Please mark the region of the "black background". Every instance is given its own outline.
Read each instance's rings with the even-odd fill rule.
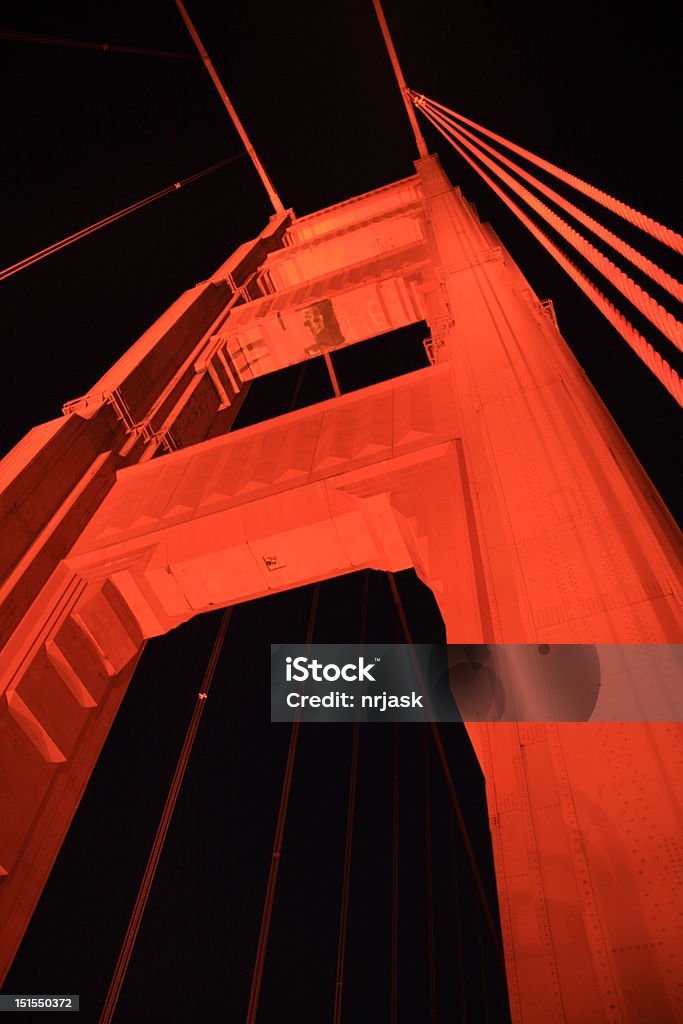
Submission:
[[[448,0],[386,0],[385,8],[409,85],[504,134],[674,228],[680,225],[679,46],[665,5],[452,3]],[[303,641],[312,591],[308,588],[237,608],[118,1011],[121,1021],[244,1020],[289,729],[268,724],[268,653],[270,641]],[[200,63],[0,42],[2,86],[2,267],[240,149],[239,141]],[[4,368],[0,378],[4,451],[34,424],[58,416],[63,402],[82,394],[182,290],[209,275],[242,241],[259,233],[271,211],[250,162],[245,158],[0,284]],[[284,202],[301,215],[412,173],[414,144],[369,0],[238,4],[190,0],[189,11]],[[216,615],[201,618],[148,647],[4,991],[81,993],[85,1021],[96,1021],[218,621]],[[259,1021],[331,1021],[350,731],[328,725],[302,733]],[[553,297],[561,330],[672,511],[680,512],[675,456],[679,436],[676,404],[617,335],[435,131],[423,126],[447,171],[495,228],[540,297]],[[344,1020],[388,1019],[392,729],[372,726],[362,733]],[[461,911],[454,913],[446,792],[432,764],[439,1020],[505,1020],[499,972],[477,908],[461,842],[456,851]],[[420,730],[401,729],[400,1021],[428,1021]],[[2,3],[0,28],[98,41],[193,52],[172,1],[142,3]],[[487,886],[494,892],[482,780],[461,726],[447,734],[450,759]],[[406,331],[392,348],[367,342],[339,368],[343,387],[354,387],[420,364],[419,337]],[[351,643],[358,636],[362,579],[351,577],[323,584],[315,640]],[[442,628],[432,597],[408,572],[399,581],[416,640],[439,641]],[[296,379],[291,373],[251,391],[238,426],[283,410]],[[368,640],[397,636],[389,587],[381,574],[372,574]],[[623,235],[680,277],[675,260],[652,241],[619,223]],[[311,363],[300,402],[329,397],[329,385],[319,365]],[[671,362],[674,348],[649,328],[645,332]],[[458,991],[459,962],[466,982],[464,1002]]]

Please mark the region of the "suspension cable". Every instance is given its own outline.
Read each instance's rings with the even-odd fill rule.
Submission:
[[[408,90],[393,41],[380,0],[373,0],[373,5],[396,78],[409,121],[414,135],[420,158],[426,158],[429,153],[410,99]]]
[[[333,1024],[341,1024],[344,973],[348,922],[350,887],[358,766],[358,756],[360,732],[360,723],[358,711],[356,711],[353,729],[346,826],[342,888],[339,934],[337,956]],[[369,574],[366,569],[363,578],[363,590],[362,594],[359,649],[362,654],[364,648],[366,632],[369,584]]]
[[[4,30],[0,30],[0,39],[16,42],[86,50],[99,52],[165,58],[199,62],[200,58],[197,54],[136,47],[114,44],[85,41],[39,34],[25,33]]]
[[[478,951],[479,978],[482,995],[482,1008],[483,1012],[481,1018],[482,1024],[492,1024],[491,1010],[489,992],[489,988],[486,975],[486,951],[484,943],[484,939],[481,916],[481,906],[477,903],[475,912],[476,916],[476,931]]]
[[[257,1013],[271,919],[283,836],[291,787],[294,765],[297,750],[300,724],[297,712],[290,734],[290,739],[273,849],[260,930],[246,1022],[255,1021]],[[308,654],[312,642],[316,619],[320,583],[314,588],[307,632],[306,649]],[[306,372],[307,364],[305,360],[301,365],[290,401],[288,411],[293,411],[297,403]]]
[[[145,869],[100,1017],[100,1024],[110,1024],[113,1018],[159,863],[197,733],[207,700],[232,613],[232,607],[227,607],[223,614],[187,731]]]
[[[587,196],[680,254],[683,254],[683,236],[584,181],[488,129],[435,101],[430,99],[430,103],[508,148]],[[408,94],[416,106],[420,107],[427,98],[409,89]]]
[[[390,987],[390,1024],[397,1024],[398,1016],[398,915],[399,905],[398,901],[399,891],[399,781],[400,759],[400,728],[397,721],[393,727],[392,801],[392,860],[391,883],[391,964]]]
[[[683,302],[683,284],[669,274],[647,257],[547,185],[449,116],[440,113],[430,100],[425,99],[422,108],[425,113],[428,109],[436,116],[443,119],[443,123],[456,133],[460,133],[476,143],[550,199],[608,244],[679,301]]]
[[[448,815],[451,855],[450,859],[455,928],[456,951],[459,1006],[459,1015],[458,1020],[463,1024],[467,1024],[468,1012],[466,994],[462,928],[461,919],[461,909],[460,888],[458,878],[458,865],[455,816],[452,808],[449,804]]]
[[[472,872],[474,881],[495,949],[503,965],[503,954],[498,932],[483,882],[457,793],[437,723],[430,719],[429,727],[446,784],[449,797],[456,819]],[[388,577],[402,630],[416,675],[425,694],[427,690],[421,666],[415,651],[411,633],[393,573],[389,572]]]
[[[165,188],[102,219],[87,227],[76,232],[20,261],[13,264],[0,271],[0,281],[4,280],[100,229],[109,225],[165,196],[178,191],[183,187],[195,182],[219,169],[244,157],[246,153],[240,152],[170,185]]]
[[[300,394],[306,373],[307,362],[304,360],[301,364],[294,389],[289,404],[288,411],[291,412],[295,410]]]
[[[338,379],[330,351],[323,351],[323,356],[335,397],[340,397],[341,391]]]
[[[284,835],[300,730],[300,713],[297,711],[291,730],[270,865],[253,973],[246,1019],[246,1024],[255,1024],[262,985],[263,975],[273,909],[275,898]],[[315,628],[320,587],[319,582],[314,585],[306,641],[306,654],[310,651]]]
[[[437,1024],[438,1017],[437,1008],[437,996],[434,911],[433,880],[432,830],[431,815],[431,795],[429,757],[428,731],[425,725],[422,730],[423,746],[424,817],[427,901],[427,934],[430,1018],[431,1024]]]
[[[340,1024],[341,1020],[348,920],[353,837],[358,769],[358,756],[360,732],[360,724],[357,718],[353,725],[352,743],[347,810],[340,920],[337,954],[333,1024]]]
[[[451,127],[440,115],[425,111],[425,115],[436,128],[439,123],[505,183],[567,241],[610,282],[679,349],[683,352],[683,325],[651,296],[586,239],[492,160],[475,145],[463,136],[455,127]]]
[[[229,97],[186,9],[182,0],[175,0],[176,6],[222,101],[242,141],[267,192],[276,214],[284,213],[284,207],[264,167],[255,151],[240,119]]]
[[[440,126],[436,124],[438,130],[505,203],[593,303],[679,404],[683,406],[683,383],[677,373],[661,355],[633,326],[583,273],[566,256],[551,240],[491,178],[454,139],[450,138]]]

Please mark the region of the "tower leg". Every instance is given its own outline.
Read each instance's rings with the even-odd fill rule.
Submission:
[[[485,775],[513,1020],[533,1024],[543,1021],[598,1022],[671,1022],[683,1020],[680,980],[683,975],[680,854],[681,814],[680,799],[667,780],[676,776],[682,749],[678,724],[632,723],[471,723],[469,729]]]
[[[679,568],[676,530],[634,456],[563,341],[545,303],[540,303],[496,236],[451,187],[434,159],[418,164],[428,210],[438,277],[453,323],[445,332],[438,360],[451,363],[460,429],[462,468],[456,498],[468,510],[474,584],[469,587],[462,547],[454,553],[435,531],[422,542],[428,581],[440,604],[450,643],[651,644],[680,642]],[[671,781],[680,775],[681,727],[674,723],[482,723],[467,726],[485,775],[513,1020],[527,1024],[558,1022],[650,1024],[683,1020],[683,938],[680,794]],[[469,633],[446,595],[461,587],[460,603],[479,607],[480,626]],[[430,583],[430,565],[440,565],[439,578]]]

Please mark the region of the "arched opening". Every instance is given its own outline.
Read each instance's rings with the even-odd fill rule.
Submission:
[[[269,641],[304,641],[313,587],[307,586],[236,606],[119,1005],[120,1019],[131,1019],[146,1006],[168,1021],[243,1015],[247,1003],[290,727],[269,722]],[[47,989],[81,991],[81,1007],[94,1015],[102,1004],[220,614],[198,616],[161,639],[149,642],[7,981],[8,991],[27,989],[38,975]],[[295,1008],[298,1021],[332,1019],[352,728],[350,723],[302,726],[262,992],[259,1019],[276,1020],[285,1006]],[[344,1014],[350,1021],[385,1017],[389,1002],[392,834],[392,725],[371,724],[361,729],[344,990]],[[448,796],[436,758],[430,749],[429,774],[438,1019],[506,1020],[508,1010],[504,976],[484,921],[461,836],[451,828]],[[429,978],[422,725],[403,724],[401,729],[398,918],[398,1003],[407,1020],[429,1020]],[[489,902],[498,911],[482,773],[463,725],[443,724],[442,737]],[[322,582],[314,637],[317,642],[355,642],[359,635],[363,572]],[[444,625],[432,594],[410,569],[395,576],[415,642],[444,640]],[[391,590],[384,572],[369,572],[366,639],[401,642]],[[55,947],[56,920],[63,938]]]

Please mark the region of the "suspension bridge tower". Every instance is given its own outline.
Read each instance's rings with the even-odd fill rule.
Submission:
[[[679,540],[670,515],[559,332],[550,303],[540,301],[496,234],[424,148],[411,176],[305,217],[278,208],[259,236],[241,246],[210,278],[187,290],[84,396],[65,405],[63,417],[34,428],[0,464],[3,528],[0,658],[0,978],[12,960],[146,642],[203,612],[364,568],[395,571],[412,567],[435,595],[452,643],[675,643],[681,641]],[[680,834],[680,730],[674,723],[485,723],[467,726],[486,779],[512,1019],[517,1022],[671,1022],[683,1020]],[[422,321],[430,366],[242,430],[230,429],[250,381],[276,370]]]

